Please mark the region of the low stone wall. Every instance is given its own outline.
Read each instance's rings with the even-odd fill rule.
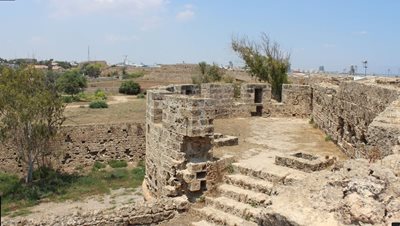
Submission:
[[[66,126],[61,129],[58,140],[60,144],[60,155],[52,157],[52,161],[56,169],[60,169],[66,172],[72,172],[85,167],[91,167],[96,161],[105,162],[111,159],[119,159],[129,161],[138,161],[144,159],[145,151],[145,132],[144,125],[139,123],[122,123],[120,124],[106,124],[94,125]],[[13,148],[8,145],[2,144],[0,147],[0,171],[16,174],[21,174],[25,171],[24,166],[18,158],[18,154]]]
[[[181,212],[185,211],[189,208],[189,204],[182,196],[177,198],[161,199],[150,202],[146,202],[139,204],[129,204],[110,210],[110,209],[102,211],[85,212],[81,213],[79,212],[61,217],[57,216],[53,216],[45,217],[39,221],[35,221],[28,219],[11,219],[0,222],[5,226],[22,226],[29,225],[33,226],[50,225],[79,226],[78,225],[92,226],[109,225],[119,226],[132,225],[151,225],[159,223],[163,221],[171,219]]]

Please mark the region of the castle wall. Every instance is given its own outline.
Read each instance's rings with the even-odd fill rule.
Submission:
[[[365,84],[361,82],[342,82],[339,86],[326,83],[317,84],[313,86],[313,96],[312,115],[314,122],[334,140],[344,151],[348,156],[355,157],[365,157],[369,155],[367,146],[374,146],[374,141],[367,139],[368,128],[375,118],[381,113],[395,100],[399,97],[399,91],[393,88],[385,87],[369,84]]]
[[[53,156],[52,161],[56,169],[60,169],[67,172],[73,172],[86,167],[92,167],[96,161],[105,162],[112,159],[118,159],[135,162],[144,159],[145,151],[145,135],[144,124],[138,123],[123,123],[119,124],[91,125],[69,126],[63,126],[55,143],[60,145],[54,147],[61,150],[58,156]],[[25,170],[24,166],[18,158],[18,152],[11,146],[3,143],[0,147],[1,154],[0,161],[0,171],[16,174],[23,174]]]

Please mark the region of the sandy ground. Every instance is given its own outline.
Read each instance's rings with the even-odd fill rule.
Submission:
[[[15,219],[21,218],[37,220],[52,215],[61,217],[73,213],[82,212],[99,211],[101,210],[112,209],[118,206],[131,203],[132,204],[144,201],[140,188],[134,189],[129,189],[121,188],[116,190],[112,190],[110,194],[104,195],[99,195],[88,197],[83,200],[77,201],[53,202],[42,203],[36,206],[27,209],[32,213],[27,215],[23,216],[16,217]]]
[[[223,147],[215,149],[214,153],[217,157],[226,154],[232,154],[236,156],[240,159],[245,159],[257,154],[261,151],[276,151],[283,152],[304,151],[317,154],[322,156],[327,155],[333,155],[341,159],[346,159],[346,157],[334,143],[329,141],[325,141],[325,135],[321,130],[314,128],[309,124],[307,119],[285,118],[271,118],[253,117],[255,118],[221,119],[215,121],[215,131],[223,134],[237,136],[239,137],[239,145],[231,147]]]

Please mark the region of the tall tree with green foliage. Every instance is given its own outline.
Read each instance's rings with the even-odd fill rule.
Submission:
[[[35,164],[44,166],[46,158],[56,150],[53,144],[54,139],[64,120],[63,112],[65,107],[60,96],[55,89],[55,84],[49,80],[43,72],[30,67],[26,67],[15,70],[10,68],[3,68],[0,72],[0,138],[1,142],[7,142],[17,149],[19,157],[26,166],[26,175],[25,179],[26,183],[32,182]]]
[[[243,60],[250,75],[255,77],[262,81],[271,83],[272,93],[274,98],[280,101],[281,100],[282,84],[288,83],[287,73],[290,66],[290,54],[283,51],[278,43],[271,40],[267,34],[261,33],[261,42],[251,41],[246,36],[239,38],[232,38],[232,48]]]
[[[72,96],[81,92],[87,87],[87,82],[86,77],[81,74],[78,70],[74,69],[75,70],[70,70],[65,72],[65,73],[58,77],[56,83],[59,90],[67,94],[72,95]]]

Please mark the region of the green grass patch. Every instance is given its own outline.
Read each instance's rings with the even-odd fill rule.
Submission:
[[[124,74],[122,75],[122,79],[130,79],[139,78],[144,76],[144,72],[136,72],[134,73],[130,73]]]
[[[326,143],[327,142],[332,141],[332,137],[330,135],[326,135],[325,138]]]
[[[108,104],[103,100],[95,100],[97,101],[93,101],[89,104],[89,108],[93,108],[97,109],[102,108],[108,108]]]
[[[92,170],[95,171],[100,170],[98,169],[102,169],[106,167],[106,164],[102,163],[98,161],[96,161],[93,166]]]
[[[136,168],[129,170],[126,168],[117,168],[109,170],[92,170],[88,175],[67,174],[46,168],[35,171],[33,183],[29,186],[15,176],[7,174],[0,173],[0,190],[3,194],[2,198],[1,215],[18,216],[29,214],[29,212],[26,208],[37,204],[43,199],[50,201],[81,200],[85,197],[101,194],[108,194],[111,189],[126,188],[130,188],[134,189],[140,186],[144,178],[145,172],[144,164],[139,164]],[[105,167],[105,164],[99,163],[95,163],[92,169],[101,169]]]
[[[113,168],[122,168],[127,167],[127,162],[124,160],[112,160],[108,161],[108,164]]]

